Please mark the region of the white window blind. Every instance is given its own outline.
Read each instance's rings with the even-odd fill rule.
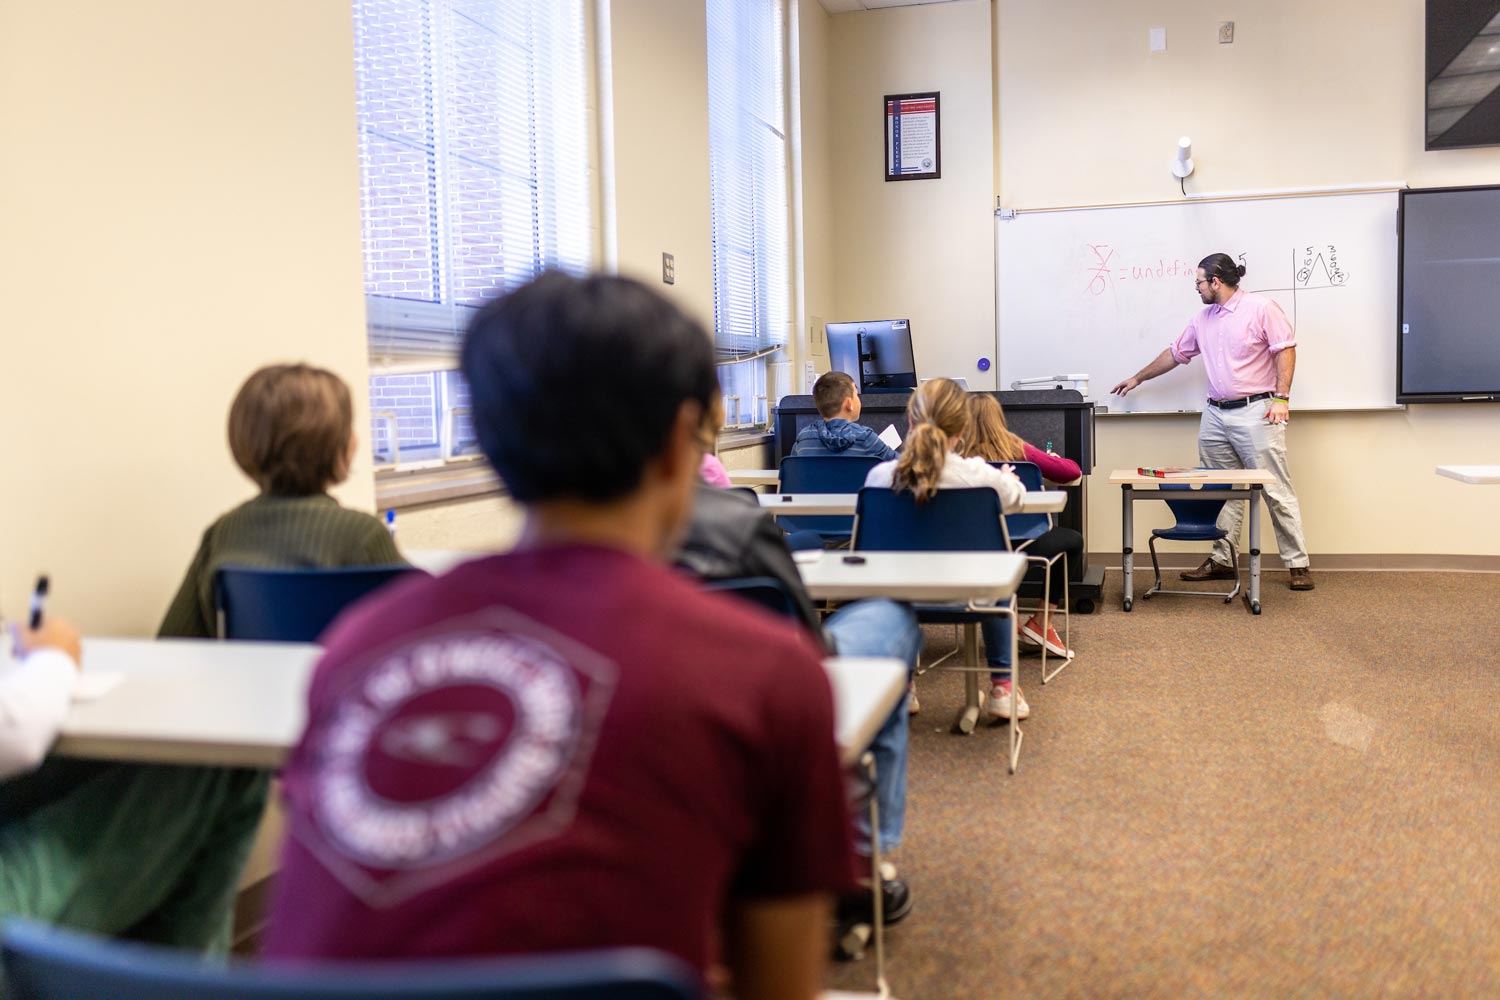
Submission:
[[[587,270],[592,256],[588,102],[584,0],[354,0],[354,16],[365,287],[371,354],[372,447],[380,465],[433,466],[475,453],[466,386],[452,369],[468,319],[484,298],[522,284],[547,268]]]
[[[784,14],[782,0],[707,0],[707,43],[712,241],[716,346],[722,363],[741,357],[749,360],[720,366],[720,380],[726,396],[726,414],[730,426],[766,422],[766,358],[756,356],[786,344],[791,283],[788,264],[788,158],[784,76]]]
[[[365,274],[373,358],[387,370],[451,365],[470,312],[490,294],[520,285],[546,268],[587,269],[591,256],[587,73],[583,0],[355,0],[354,11]]]

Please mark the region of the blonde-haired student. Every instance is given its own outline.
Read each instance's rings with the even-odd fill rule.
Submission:
[[[1010,468],[996,468],[981,458],[965,456],[961,450],[971,424],[966,391],[950,379],[936,378],[923,383],[913,394],[907,408],[908,432],[899,458],[876,465],[867,475],[866,487],[884,487],[913,494],[920,505],[931,499],[939,490],[968,487],[992,487],[999,496],[1003,513],[1019,511],[1026,490]],[[998,616],[984,619],[982,627],[988,661],[992,670],[992,691],[986,708],[992,717],[1026,719],[1030,709],[1017,685],[1013,691],[1009,675],[1009,640],[1006,622]]]
[[[993,463],[1026,461],[1037,465],[1045,480],[1056,483],[1072,482],[1081,476],[1080,466],[1071,460],[1032,446],[1009,430],[1001,404],[991,394],[975,393],[968,397],[971,427],[962,447],[963,454]],[[1035,646],[1045,645],[1049,653],[1066,658],[1074,655],[1058,635],[1051,623],[1051,612],[1056,610],[1064,584],[1060,566],[1051,574],[1049,591],[1045,596],[1048,614],[1034,615],[1018,629],[1020,637]],[[1084,537],[1074,529],[1056,526],[1031,542],[1025,549],[1027,555],[1049,559],[1060,553],[1066,553],[1071,566],[1078,565],[1083,553]],[[1027,576],[1030,581],[1042,583],[1045,575],[1040,567],[1034,567]]]
[[[353,427],[353,409],[348,386],[334,373],[304,364],[281,364],[261,368],[248,378],[232,403],[228,423],[228,441],[237,466],[259,487],[260,494],[218,518],[207,530],[158,631],[161,637],[210,637],[215,633],[214,575],[224,565],[296,568],[326,568],[404,564],[387,528],[372,514],[342,507],[326,491],[346,478],[358,443]]]

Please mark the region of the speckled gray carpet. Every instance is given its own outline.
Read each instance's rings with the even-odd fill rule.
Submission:
[[[947,728],[962,699],[959,676],[934,671],[919,682],[923,713],[914,720],[907,842],[896,859],[916,894],[916,910],[888,935],[888,977],[897,998],[1500,997],[1500,576],[1468,574],[1320,573],[1312,593],[1290,593],[1283,574],[1266,574],[1263,616],[1207,598],[1161,597],[1120,610],[1118,573],[1112,573],[1101,611],[1074,619],[1075,664],[1043,688],[1035,659],[1022,660],[1022,684],[1033,709],[1017,775],[1005,773],[1003,726],[954,737]],[[870,989],[874,960],[835,967],[830,986]],[[952,647],[951,628],[931,628],[927,655]]]

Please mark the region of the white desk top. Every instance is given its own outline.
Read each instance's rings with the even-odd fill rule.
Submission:
[[[730,469],[726,470],[731,483],[736,486],[779,486],[779,469]]]
[[[1276,482],[1274,474],[1266,470],[1212,470],[1187,476],[1161,477],[1141,476],[1134,468],[1112,471],[1108,480],[1110,485],[1159,486],[1164,483],[1175,484],[1186,484],[1193,487],[1205,485],[1268,485]]]
[[[89,638],[83,643],[84,672],[120,672],[123,681],[96,700],[73,704],[55,750],[63,755],[143,762],[265,767],[278,767],[304,727],[306,689],[321,648],[313,644],[174,639],[153,640]]]
[[[774,515],[786,514],[797,515],[851,515],[856,512],[857,494],[770,493],[758,495],[761,508]]]
[[[855,513],[857,502],[857,494],[820,494],[798,493],[760,494],[759,501],[762,508],[772,514],[811,515],[851,515]],[[1024,497],[1019,513],[1057,513],[1066,508],[1067,493],[1059,491],[1028,491]]]
[[[1468,465],[1445,465],[1437,466],[1435,471],[1439,475],[1469,484],[1495,484],[1500,483],[1500,466]]]
[[[274,768],[281,765],[300,736],[305,721],[306,691],[321,648],[313,644],[241,642],[186,639],[89,639],[84,642],[84,672],[113,672],[123,675],[121,682],[96,700],[73,704],[54,751],[65,756],[152,763]],[[907,688],[907,669],[897,660],[833,657],[824,662],[835,697],[837,740],[846,763],[856,759]]]
[[[1005,600],[1015,593],[1028,567],[1024,555],[1001,552],[897,552],[863,551],[856,553],[825,551],[814,561],[796,563],[809,595],[816,600],[850,600],[872,597],[886,597],[896,600],[938,603],[990,602]],[[863,563],[845,562],[850,557],[863,558]]]

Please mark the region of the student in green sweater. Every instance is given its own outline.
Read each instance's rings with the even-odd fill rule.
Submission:
[[[221,952],[228,949],[237,884],[263,813],[270,774],[247,769],[119,764],[48,756],[39,761],[66,706],[66,693],[44,698],[29,696],[50,665],[58,692],[70,687],[77,654],[75,637],[72,653],[30,656],[22,666],[0,663],[0,723],[36,734],[32,753],[4,755],[6,725],[0,725],[0,918],[22,916],[108,935],[117,935],[200,951]],[[243,385],[231,408],[228,439],[236,462],[261,489],[261,493],[211,524],[161,627],[161,636],[210,636],[214,633],[213,576],[219,566],[231,564],[277,567],[329,567],[402,563],[386,529],[372,515],[340,507],[325,490],[345,478],[356,446],[349,390],[336,375],[304,365],[278,365],[259,370]],[[9,684],[28,696],[13,705]],[[33,643],[22,638],[23,656]]]
[[[236,463],[260,489],[259,495],[226,513],[209,526],[159,630],[159,637],[212,637],[215,633],[214,575],[221,566],[230,565],[283,568],[327,568],[405,564],[385,526],[371,514],[341,507],[326,491],[346,478],[357,447],[350,393],[344,382],[331,372],[303,364],[269,366],[254,373],[241,388],[231,408],[228,430],[229,444]]]

